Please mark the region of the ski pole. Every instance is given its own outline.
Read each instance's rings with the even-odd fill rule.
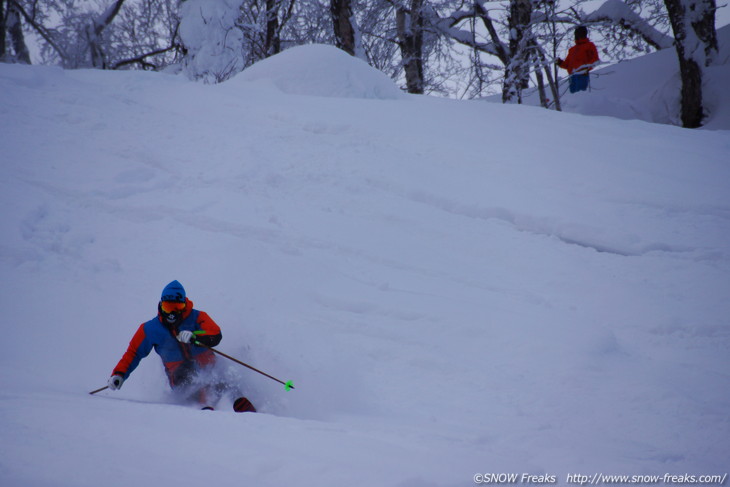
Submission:
[[[103,387],[90,392],[88,393],[92,395],[102,391],[108,389],[109,386],[105,386]]]
[[[292,381],[285,382],[270,375],[260,370],[222,352],[195,340],[195,344],[203,347],[207,348],[213,352],[250,369],[281,384],[284,385],[286,390],[288,391],[295,388]]]

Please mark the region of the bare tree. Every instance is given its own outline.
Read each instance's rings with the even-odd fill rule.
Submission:
[[[682,82],[681,95],[681,118],[683,127],[694,128],[701,126],[704,115],[702,89],[704,67],[711,65],[718,53],[718,45],[715,27],[715,15],[716,5],[714,0],[665,0],[675,38],[675,46],[678,57]]]
[[[396,11],[396,21],[398,41],[405,73],[407,92],[414,94],[424,94],[424,55],[423,51],[424,21],[423,0],[410,0],[409,7],[399,6]]]
[[[667,48],[673,45],[667,14],[662,0],[606,0],[598,9],[586,15],[581,12],[576,15],[576,22],[584,25],[588,25],[598,29],[613,51],[612,56],[620,58],[626,53],[619,52],[628,49],[628,53],[637,52],[645,52],[649,49],[656,50]]]
[[[101,15],[94,17],[90,23],[86,27],[85,32],[87,39],[91,60],[91,65],[96,68],[107,68],[107,62],[104,50],[102,36],[103,32],[112,22],[119,12],[125,0],[114,0]]]
[[[85,4],[82,9],[75,0],[5,0],[17,7],[29,30],[38,35],[40,51],[40,62],[47,64],[59,64],[66,68],[95,67],[103,69],[116,69],[135,66],[145,69],[160,69],[179,60],[181,48],[175,39],[179,22],[177,16],[178,0],[98,0],[95,4],[103,7],[94,12],[94,4]]]
[[[254,63],[291,46],[314,42],[333,44],[386,73],[409,92],[475,97],[501,92],[503,102],[522,103],[526,89],[536,86],[542,106],[560,108],[555,58],[567,48],[573,37],[565,35],[577,24],[590,24],[601,48],[601,59],[616,60],[676,44],[682,75],[682,119],[685,126],[698,126],[702,117],[702,72],[718,50],[714,24],[715,0],[605,0],[602,6],[588,14],[583,11],[587,0],[317,0],[90,0],[81,6],[77,0],[0,0],[0,58],[12,62],[30,62],[22,34],[32,32],[38,34],[41,63],[57,63],[67,68],[92,67],[107,69],[137,68],[157,70],[178,63],[191,78],[212,82],[224,81]]]
[[[511,0],[508,19],[509,45],[509,59],[505,67],[505,75],[502,98],[504,103],[513,102],[522,103],[522,91],[529,86],[530,56],[530,50],[535,44],[530,31],[532,19],[533,6],[531,0]]]
[[[13,1],[6,2],[2,1],[0,4],[0,59],[8,61],[17,62],[25,64],[31,64],[30,54],[26,44],[21,21],[21,12],[19,6]],[[6,39],[9,35],[10,41],[10,46],[12,49],[12,55],[8,53]]]
[[[158,70],[179,62],[182,56],[182,49],[178,37],[179,27],[178,0],[128,0],[117,18],[108,36],[111,54],[109,64],[110,69],[119,69],[127,67],[134,67],[149,70]]]
[[[674,45],[677,52],[682,83],[681,94],[681,115],[682,125],[686,127],[697,127],[701,125],[704,114],[702,91],[703,74],[704,68],[712,63],[718,51],[715,23],[716,2],[711,0],[607,0],[597,10],[588,15],[576,14],[578,20],[599,27],[605,38],[613,41],[613,56],[620,56],[620,51],[626,48],[627,44],[639,41],[653,49],[663,49]],[[674,33],[674,39],[669,34],[669,29]],[[635,44],[634,49],[640,50]]]
[[[6,8],[7,10],[6,0],[0,0],[0,61],[4,61],[6,57],[6,38],[7,34],[6,23]]]
[[[265,7],[266,7],[265,20],[266,26],[264,44],[264,48],[265,56],[268,57],[281,52],[281,46],[279,12],[281,2],[278,0],[266,0]]]
[[[547,80],[552,93],[557,93],[554,76],[546,69],[550,64],[536,32],[536,26],[549,21],[550,17],[547,13],[547,8],[552,2],[533,0],[511,0],[508,5],[508,10],[503,12],[500,19],[487,9],[485,0],[473,0],[471,8],[458,10],[433,21],[441,33],[459,43],[470,47],[476,53],[472,58],[472,63],[475,67],[474,72],[482,76],[482,66],[486,66],[489,70],[500,69],[484,62],[482,56],[496,58],[502,65],[503,74],[501,78],[503,102],[522,102],[522,93],[528,86],[533,75],[535,75],[544,106],[548,106],[542,70],[545,70]],[[475,22],[481,23],[483,34],[476,35]],[[471,22],[472,26],[469,30],[464,29],[465,22]]]
[[[354,56],[356,55],[356,28],[353,24],[353,19],[352,4],[351,0],[330,0],[330,14],[332,19],[334,32],[335,46]]]

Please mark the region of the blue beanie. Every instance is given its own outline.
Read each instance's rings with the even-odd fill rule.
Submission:
[[[185,302],[186,298],[186,294],[184,289],[181,283],[176,280],[171,282],[163,289],[161,297],[161,301],[166,301]]]

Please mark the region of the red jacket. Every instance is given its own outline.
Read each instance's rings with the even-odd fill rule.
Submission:
[[[577,40],[575,45],[570,49],[568,55],[565,60],[558,64],[561,68],[567,69],[569,74],[570,74],[586,65],[592,65],[599,61],[598,53],[595,45],[587,38],[582,38]],[[585,72],[589,72],[591,68],[587,68]]]

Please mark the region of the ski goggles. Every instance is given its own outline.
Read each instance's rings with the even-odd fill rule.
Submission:
[[[163,301],[160,303],[160,307],[163,312],[167,314],[176,313],[182,312],[186,308],[186,303],[182,302],[167,301]]]

